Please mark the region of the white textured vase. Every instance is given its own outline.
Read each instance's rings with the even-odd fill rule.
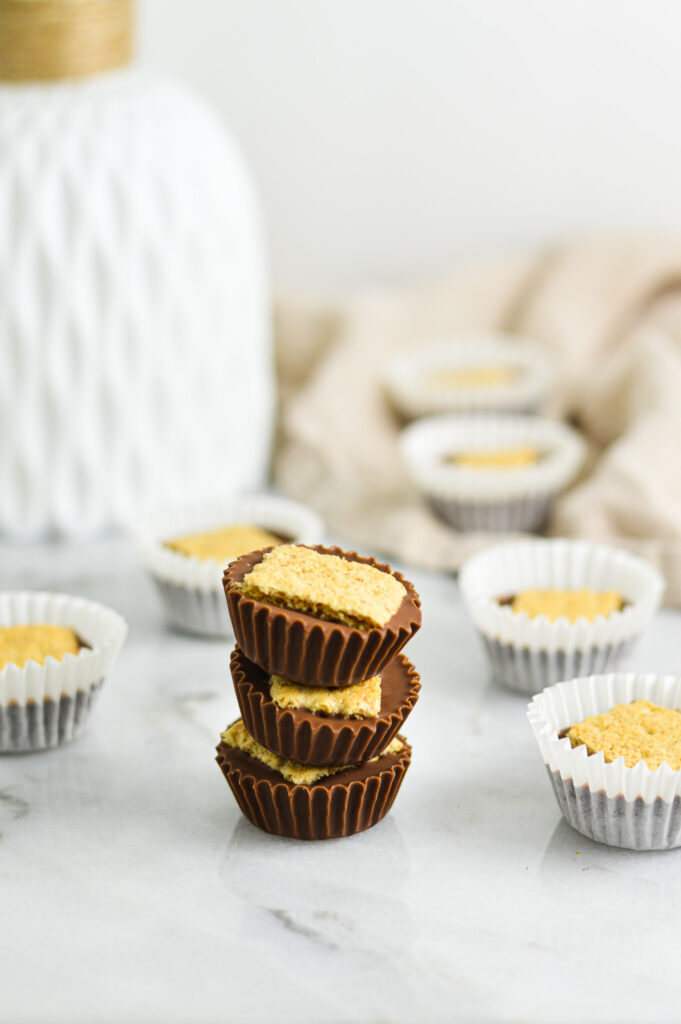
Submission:
[[[135,522],[142,506],[223,495],[261,485],[267,471],[273,403],[265,252],[258,206],[243,157],[212,111],[195,93],[162,77],[126,70],[79,81],[40,85],[0,85],[0,531],[17,535],[90,533]]]

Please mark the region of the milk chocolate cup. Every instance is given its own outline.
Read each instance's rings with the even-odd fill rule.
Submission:
[[[252,662],[237,648],[232,653],[230,666],[236,694],[246,729],[261,745],[284,758],[319,767],[358,764],[370,759],[386,748],[399,731],[417,701],[421,684],[416,670],[403,655],[398,655],[381,674],[381,708],[378,716],[360,719],[321,715],[302,708],[280,708],[270,696],[269,675]]]
[[[311,840],[346,837],[369,828],[379,822],[390,810],[410,763],[411,749],[405,741],[400,753],[384,755],[373,761],[327,776],[310,786],[298,785],[288,782],[277,772],[241,751],[222,743],[217,748],[217,761],[245,817],[253,824],[269,833],[295,839]]]
[[[337,548],[316,545],[311,548],[323,554],[335,555],[350,561],[361,562],[393,575],[404,585],[406,593],[399,608],[384,626],[364,630],[321,619],[300,611],[267,603],[244,595],[238,585],[270,548],[250,553],[231,563],[224,572],[223,582],[230,616],[237,644],[247,658],[265,671],[299,684],[331,688],[348,685],[380,674],[418,630],[421,624],[420,600],[412,584],[399,573],[371,558]]]

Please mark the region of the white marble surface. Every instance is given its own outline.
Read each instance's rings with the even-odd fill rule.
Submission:
[[[510,1021],[679,1020],[678,914],[681,910],[681,852],[637,854],[600,847],[577,835],[562,821],[526,720],[524,699],[494,688],[451,579],[411,573],[423,596],[424,627],[408,649],[423,678],[422,696],[405,730],[414,748],[413,763],[391,815],[373,830],[349,839],[309,845],[271,837],[245,823],[212,757],[219,732],[237,713],[228,675],[228,645],[183,637],[164,630],[154,592],[125,542],[79,548],[1,548],[1,588],[54,588],[100,599],[127,615],[131,633],[85,736],[73,745],[47,754],[7,757],[0,760],[0,1020],[20,1024],[140,1021],[320,1024],[489,1020]],[[679,673],[679,614],[662,612],[631,661],[634,668]]]

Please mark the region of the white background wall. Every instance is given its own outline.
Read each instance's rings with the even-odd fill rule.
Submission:
[[[140,61],[177,73],[212,97],[239,138],[259,184],[268,224],[277,283],[333,287],[406,279],[443,269],[464,258],[590,228],[624,227],[681,228],[681,2],[677,0],[140,0]]]

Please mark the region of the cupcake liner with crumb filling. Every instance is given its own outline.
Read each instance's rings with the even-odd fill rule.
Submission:
[[[56,747],[77,737],[85,728],[103,683],[119,652],[127,632],[127,625],[120,615],[98,603],[62,594],[35,592],[7,592],[0,595],[0,632],[14,626],[39,625],[40,633],[4,649],[10,658],[0,671],[0,753],[28,752]],[[18,654],[22,649],[27,659]]]
[[[156,585],[168,622],[177,629],[198,635],[232,638],[233,634],[225,605],[222,577],[226,565],[235,558],[252,550],[271,544],[276,540],[315,543],[323,539],[324,529],[322,521],[313,511],[295,502],[272,495],[243,495],[220,501],[198,503],[177,509],[158,512],[140,532],[140,546],[143,564]],[[225,528],[239,526],[238,536],[225,537]],[[224,558],[206,557],[212,552],[219,551]],[[239,541],[240,550],[226,542]]]
[[[412,480],[434,512],[451,527],[466,532],[490,532],[537,531],[546,523],[553,501],[574,479],[584,459],[585,444],[575,430],[560,422],[533,416],[465,416],[446,414],[418,420],[402,432],[400,442],[403,460]]]
[[[630,652],[656,612],[664,590],[664,580],[654,566],[623,550],[584,541],[534,539],[493,545],[466,561],[460,575],[460,590],[472,620],[483,641],[495,680],[509,689],[531,695],[561,680],[617,669]],[[613,593],[622,597],[622,608],[590,619],[582,615],[572,621],[565,614],[553,619],[547,614],[529,615],[527,611],[514,612],[510,600],[516,595],[536,596],[537,591],[577,591],[586,589],[601,595]]]
[[[681,744],[681,725],[672,719],[681,707],[681,677],[649,674],[615,673],[570,679],[548,688],[534,697],[528,707],[528,717],[561,812],[570,825],[580,833],[602,844],[636,850],[660,850],[681,847]]]

